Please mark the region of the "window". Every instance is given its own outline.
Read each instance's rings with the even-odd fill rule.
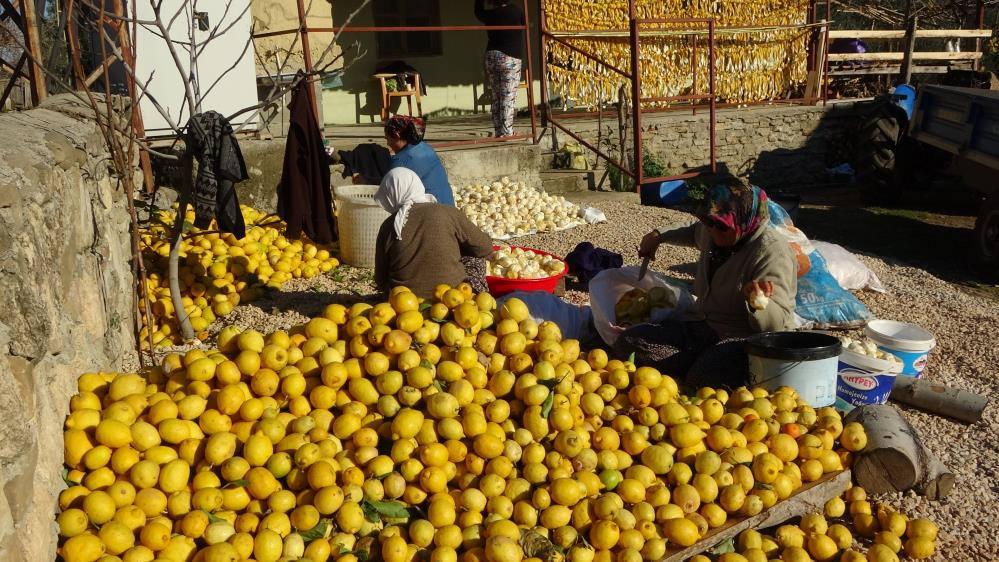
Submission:
[[[430,26],[437,26],[441,24],[440,0],[374,0],[373,5],[375,26],[403,26],[407,27]],[[383,32],[377,33],[378,54],[380,59],[422,57],[438,56],[442,54],[442,34],[438,30],[429,32]]]

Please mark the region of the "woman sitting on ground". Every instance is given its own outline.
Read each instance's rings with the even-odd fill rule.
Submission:
[[[454,195],[446,171],[437,154],[429,144],[423,141],[424,135],[424,123],[422,119],[403,116],[389,118],[385,126],[386,143],[393,153],[391,169],[407,168],[416,173],[429,194],[435,197],[437,202],[444,205],[455,206]]]
[[[493,250],[492,240],[460,211],[454,207],[437,204],[435,197],[428,193],[417,174],[406,168],[398,168],[390,171],[383,180],[375,196],[376,200],[391,216],[384,221],[377,236],[375,278],[379,290],[388,291],[397,286],[406,286],[417,295],[426,298],[432,297],[436,286],[440,284],[455,286],[466,280],[466,272],[461,257],[487,257]]]
[[[709,192],[706,205],[698,215],[699,222],[687,227],[668,231],[653,231],[642,239],[639,256],[654,258],[660,245],[666,243],[697,248],[701,253],[695,277],[694,290],[697,301],[690,317],[657,324],[645,324],[628,329],[615,345],[621,355],[636,354],[636,361],[657,366],[666,373],[686,379],[689,386],[740,386],[749,369],[741,340],[757,333],[794,329],[795,298],[797,291],[797,262],[789,244],[770,226],[767,195],[760,188],[748,185],[735,178],[729,178]]]

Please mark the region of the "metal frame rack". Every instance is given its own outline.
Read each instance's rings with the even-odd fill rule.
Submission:
[[[809,39],[808,70],[816,74],[816,86],[821,86],[821,95],[793,99],[773,100],[744,104],[718,104],[716,85],[716,38],[722,32],[747,32],[753,29],[735,29],[718,27],[714,18],[641,18],[638,14],[637,0],[628,0],[628,29],[585,33],[576,36],[596,36],[611,34],[629,37],[631,71],[624,70],[567,40],[564,35],[552,30],[548,26],[546,0],[540,0],[542,87],[541,91],[545,122],[571,137],[634,180],[636,191],[644,184],[699,177],[700,171],[665,177],[645,177],[643,148],[644,142],[643,119],[644,114],[684,110],[696,111],[705,109],[709,110],[709,166],[712,173],[717,171],[716,133],[717,127],[717,110],[723,107],[788,104],[797,105],[812,104],[820,100],[825,101],[828,90],[826,71],[827,63],[825,54],[822,60],[815,60],[816,46],[821,42],[828,42],[828,27],[830,4],[826,3],[827,18],[819,22],[817,0],[810,0],[807,23],[802,26],[780,26],[784,28],[798,28],[820,30]],[[548,50],[549,42],[557,44],[595,63],[628,80],[630,87],[633,134],[634,170],[629,169],[629,163],[618,161],[571,130],[565,120],[607,113],[600,108],[595,111],[571,111],[557,114],[551,107],[547,78],[549,70]],[[694,74],[692,93],[687,95],[658,97],[643,97],[641,53],[643,36],[654,35],[662,32],[665,25],[671,34],[692,36],[692,50],[691,65]],[[697,83],[697,60],[698,38],[707,34],[709,86],[707,92],[699,91]],[[663,107],[643,109],[643,103],[667,104]]]

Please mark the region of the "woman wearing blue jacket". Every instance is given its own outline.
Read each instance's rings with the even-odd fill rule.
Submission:
[[[416,173],[426,188],[426,192],[434,196],[438,203],[455,207],[454,195],[446,171],[434,149],[428,143],[423,142],[424,132],[424,123],[422,119],[404,116],[396,116],[386,121],[385,134],[387,144],[394,154],[390,168],[407,168]]]

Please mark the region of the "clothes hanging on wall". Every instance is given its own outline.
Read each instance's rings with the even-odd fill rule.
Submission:
[[[231,125],[225,117],[213,110],[190,117],[186,129],[186,150],[198,163],[198,172],[194,185],[193,199],[196,217],[195,226],[202,229],[208,228],[213,218],[217,221],[220,230],[234,234],[239,239],[245,238],[245,225],[236,193],[235,184],[248,178],[245,163]]]
[[[278,186],[278,214],[287,224],[287,236],[296,240],[303,232],[313,241],[320,244],[327,244],[336,240],[337,235],[330,184],[329,158],[323,144],[323,136],[309,99],[308,81],[302,79],[294,89],[289,106],[290,121],[281,182]]]

